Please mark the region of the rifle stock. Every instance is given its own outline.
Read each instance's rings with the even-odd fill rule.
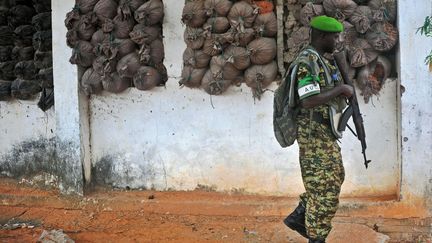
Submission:
[[[356,95],[355,88],[352,81],[349,77],[348,70],[348,65],[346,59],[345,52],[341,51],[334,55],[336,63],[339,68],[339,70],[343,79],[346,84],[351,85],[354,89],[354,93],[349,99],[349,106],[347,111],[343,113],[342,119],[338,127],[339,131],[344,131],[346,126],[349,119],[351,111],[352,113],[353,121],[355,126],[356,134],[353,132],[355,136],[359,139],[361,143],[364,160],[365,167],[368,168],[368,164],[372,161],[371,160],[367,160],[366,155],[366,150],[367,146],[365,138],[365,130],[364,128],[362,114],[361,115]]]

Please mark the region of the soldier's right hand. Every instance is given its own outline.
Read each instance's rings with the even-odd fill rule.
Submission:
[[[345,84],[341,84],[337,86],[340,90],[340,95],[346,98],[350,98],[354,93],[354,88],[350,85]]]

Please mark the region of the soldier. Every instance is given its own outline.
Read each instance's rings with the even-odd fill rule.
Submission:
[[[338,207],[340,190],[344,179],[344,170],[340,149],[336,140],[342,136],[337,130],[337,114],[341,113],[347,104],[345,100],[353,95],[353,86],[344,84],[335,61],[323,56],[333,53],[340,32],[343,32],[343,25],[335,19],[327,16],[319,16],[311,19],[311,44],[300,52],[290,69],[297,90],[295,98],[298,103],[299,111],[296,119],[297,125],[297,140],[299,147],[299,156],[302,178],[306,191],[300,197],[300,202],[297,208],[283,221],[287,226],[309,239],[309,242],[324,242],[331,229],[331,221],[335,214]]]

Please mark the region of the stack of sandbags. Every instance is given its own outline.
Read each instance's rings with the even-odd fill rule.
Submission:
[[[6,100],[10,98],[15,98],[25,100],[32,98],[44,88],[52,88],[52,75],[45,75],[46,79],[42,80],[38,77],[41,69],[52,68],[51,39],[51,17],[50,8],[51,2],[48,0],[35,0],[31,1],[17,0],[6,0],[0,2],[0,32],[2,33],[0,37],[0,75],[1,85],[0,100]]]
[[[103,90],[114,93],[119,93],[130,87],[134,87],[141,90],[148,90],[158,85],[164,85],[168,78],[166,69],[163,63],[164,57],[164,46],[162,40],[162,23],[164,15],[164,7],[161,0],[76,0],[75,8],[66,15],[65,24],[68,29],[67,38],[67,44],[74,50],[70,62],[77,65],[84,70],[80,82],[82,90],[88,95],[99,93]]]
[[[288,65],[292,62],[300,49],[309,44],[309,39],[310,21],[313,17],[321,15],[327,15],[336,18],[343,23],[345,29],[341,37],[342,41],[337,44],[337,51],[347,51],[351,68],[357,71],[371,70],[371,66],[375,68],[378,57],[382,58],[396,45],[398,37],[398,32],[395,26],[396,16],[396,0],[323,0],[319,1],[313,0],[290,0],[285,5],[289,12],[284,13],[285,23],[285,32],[287,35],[284,58],[284,62]],[[368,101],[371,94],[378,94],[380,88],[382,87],[383,81],[378,85],[370,85],[377,82],[375,77],[369,80],[363,76],[360,87],[365,88],[361,91],[366,96],[365,100]],[[390,62],[386,62],[386,65],[382,65],[386,73],[390,73],[391,69]],[[299,15],[296,15],[299,5],[301,10]],[[367,86],[365,82],[371,82]]]
[[[186,26],[184,37],[187,47],[183,55],[183,69],[180,84],[192,88],[201,88],[211,95],[218,95],[227,90],[230,85],[238,85],[244,81],[254,91],[254,97],[260,98],[264,88],[276,79],[277,69],[273,68],[276,64],[275,59],[277,51],[276,47],[277,21],[272,1],[242,1],[220,0],[186,1],[183,11],[182,21]]]

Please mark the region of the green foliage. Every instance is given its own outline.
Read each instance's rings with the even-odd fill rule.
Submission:
[[[422,26],[417,29],[416,33],[419,33],[419,31],[421,35],[424,35],[428,37],[432,37],[432,17],[430,16],[426,16],[423,26]],[[425,63],[431,67],[432,67],[432,49],[430,53],[425,59]]]

